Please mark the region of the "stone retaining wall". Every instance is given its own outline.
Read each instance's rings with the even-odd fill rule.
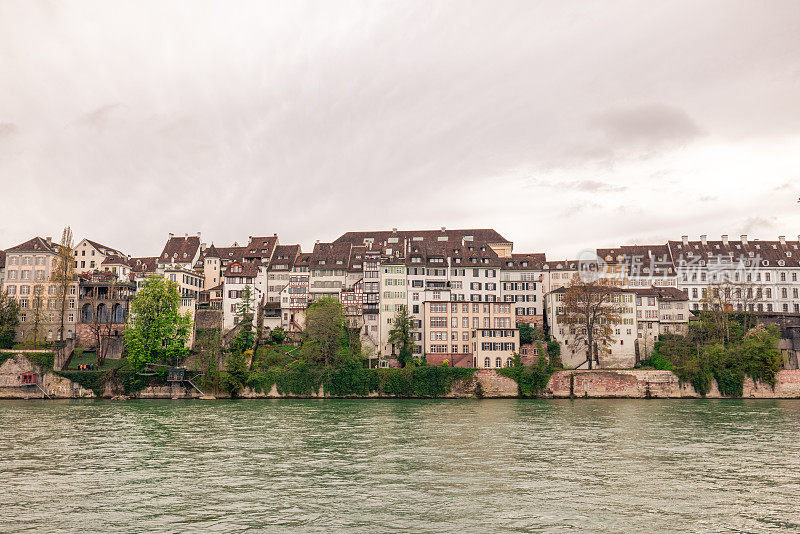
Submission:
[[[555,372],[542,396],[558,398],[580,397],[593,398],[696,398],[701,397],[690,384],[680,382],[676,375],[668,371],[646,370],[571,370]],[[19,376],[23,373],[39,373],[42,387],[51,398],[74,398],[95,397],[94,393],[71,381],[48,370],[40,369],[21,354],[17,354],[0,365],[0,398],[44,398],[41,390],[34,386],[19,387]],[[515,397],[519,394],[516,382],[490,369],[479,369],[468,379],[455,381],[447,398],[502,398]],[[743,393],[744,398],[800,398],[800,370],[785,370],[778,373],[775,388],[763,383],[756,384],[749,378],[745,379]],[[177,384],[146,387],[136,394],[137,398],[158,399],[195,398],[200,395],[192,388]],[[245,388],[241,395],[245,398],[283,398],[274,385],[267,394]],[[120,393],[119,389],[108,383],[103,396],[110,398]],[[722,398],[714,381],[706,398]],[[321,388],[313,397],[324,397],[324,392]],[[369,397],[378,397],[376,392]]]
[[[574,370],[556,372],[549,381],[546,394],[557,398],[576,397],[604,398],[702,398],[689,383],[681,383],[676,375],[669,371],[647,370]],[[784,370],[777,373],[775,389],[764,383],[755,383],[749,376],[744,379],[743,398],[800,398],[800,370]],[[716,382],[712,382],[711,387],[705,398],[725,398],[719,392]]]

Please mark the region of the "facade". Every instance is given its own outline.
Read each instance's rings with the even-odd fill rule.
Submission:
[[[31,340],[38,325],[37,338],[40,342],[58,340],[61,318],[59,286],[51,282],[53,274],[58,264],[58,245],[52,242],[51,238],[37,237],[6,250],[6,260],[4,290],[8,295],[16,299],[20,307],[19,324],[16,339],[20,342]],[[77,304],[78,284],[77,280],[69,285],[66,307],[64,311],[64,337],[67,339],[75,337],[77,318]]]
[[[97,348],[97,340],[102,337],[117,336],[121,335],[125,328],[128,318],[130,300],[135,293],[136,284],[126,279],[118,279],[110,270],[94,273],[82,273],[79,277],[78,306],[79,310],[79,321],[77,325],[77,334],[78,344],[85,348]]]
[[[514,316],[511,303],[455,301],[449,298],[436,300],[432,296],[424,302],[424,354],[429,364],[440,364],[447,360],[452,366],[494,368],[512,365],[514,353],[519,352],[519,332],[514,325]]]
[[[636,362],[636,341],[638,333],[636,306],[636,294],[634,290],[623,288],[612,288],[611,302],[618,309],[620,321],[612,326],[612,335],[613,341],[607,349],[596,344],[592,352],[592,368],[632,368]],[[561,287],[550,292],[546,296],[547,321],[553,338],[561,344],[561,358],[564,365],[571,368],[582,369],[588,368],[587,353],[587,341],[581,335],[580,326],[572,325],[565,322],[565,312],[563,301],[565,289]]]
[[[125,257],[125,254],[118,250],[101,244],[97,242],[84,238],[75,247],[75,268],[77,273],[86,273],[101,270],[104,262],[109,256]]]

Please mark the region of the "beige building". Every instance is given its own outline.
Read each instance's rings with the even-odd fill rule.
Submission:
[[[94,241],[84,238],[75,247],[75,268],[77,273],[87,273],[95,271],[104,270],[102,266],[106,259],[113,256],[118,257],[125,257],[124,253],[111,247],[106,246]]]
[[[58,245],[53,243],[51,238],[36,237],[6,251],[6,262],[4,288],[8,295],[16,299],[20,307],[20,324],[17,330],[17,341],[28,341],[33,337],[36,323],[36,316],[39,315],[38,334],[39,341],[53,341],[58,339],[61,318],[59,286],[51,281],[53,272],[58,266]],[[68,339],[75,336],[77,317],[77,304],[78,284],[77,279],[70,285],[67,296],[67,307],[64,311],[65,328],[64,337]]]

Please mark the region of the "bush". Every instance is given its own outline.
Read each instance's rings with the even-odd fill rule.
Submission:
[[[514,366],[498,369],[497,372],[503,376],[511,378],[517,382],[518,386],[519,395],[523,397],[530,397],[538,395],[545,389],[554,370],[547,357],[540,354],[535,363],[529,367],[523,366],[519,355],[515,355]]]

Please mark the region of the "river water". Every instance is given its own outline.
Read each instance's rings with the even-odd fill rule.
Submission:
[[[598,532],[733,531],[800,531],[800,401],[710,400],[328,400],[156,401],[0,401],[0,531],[193,532],[254,530],[276,532],[524,532],[581,530]]]

